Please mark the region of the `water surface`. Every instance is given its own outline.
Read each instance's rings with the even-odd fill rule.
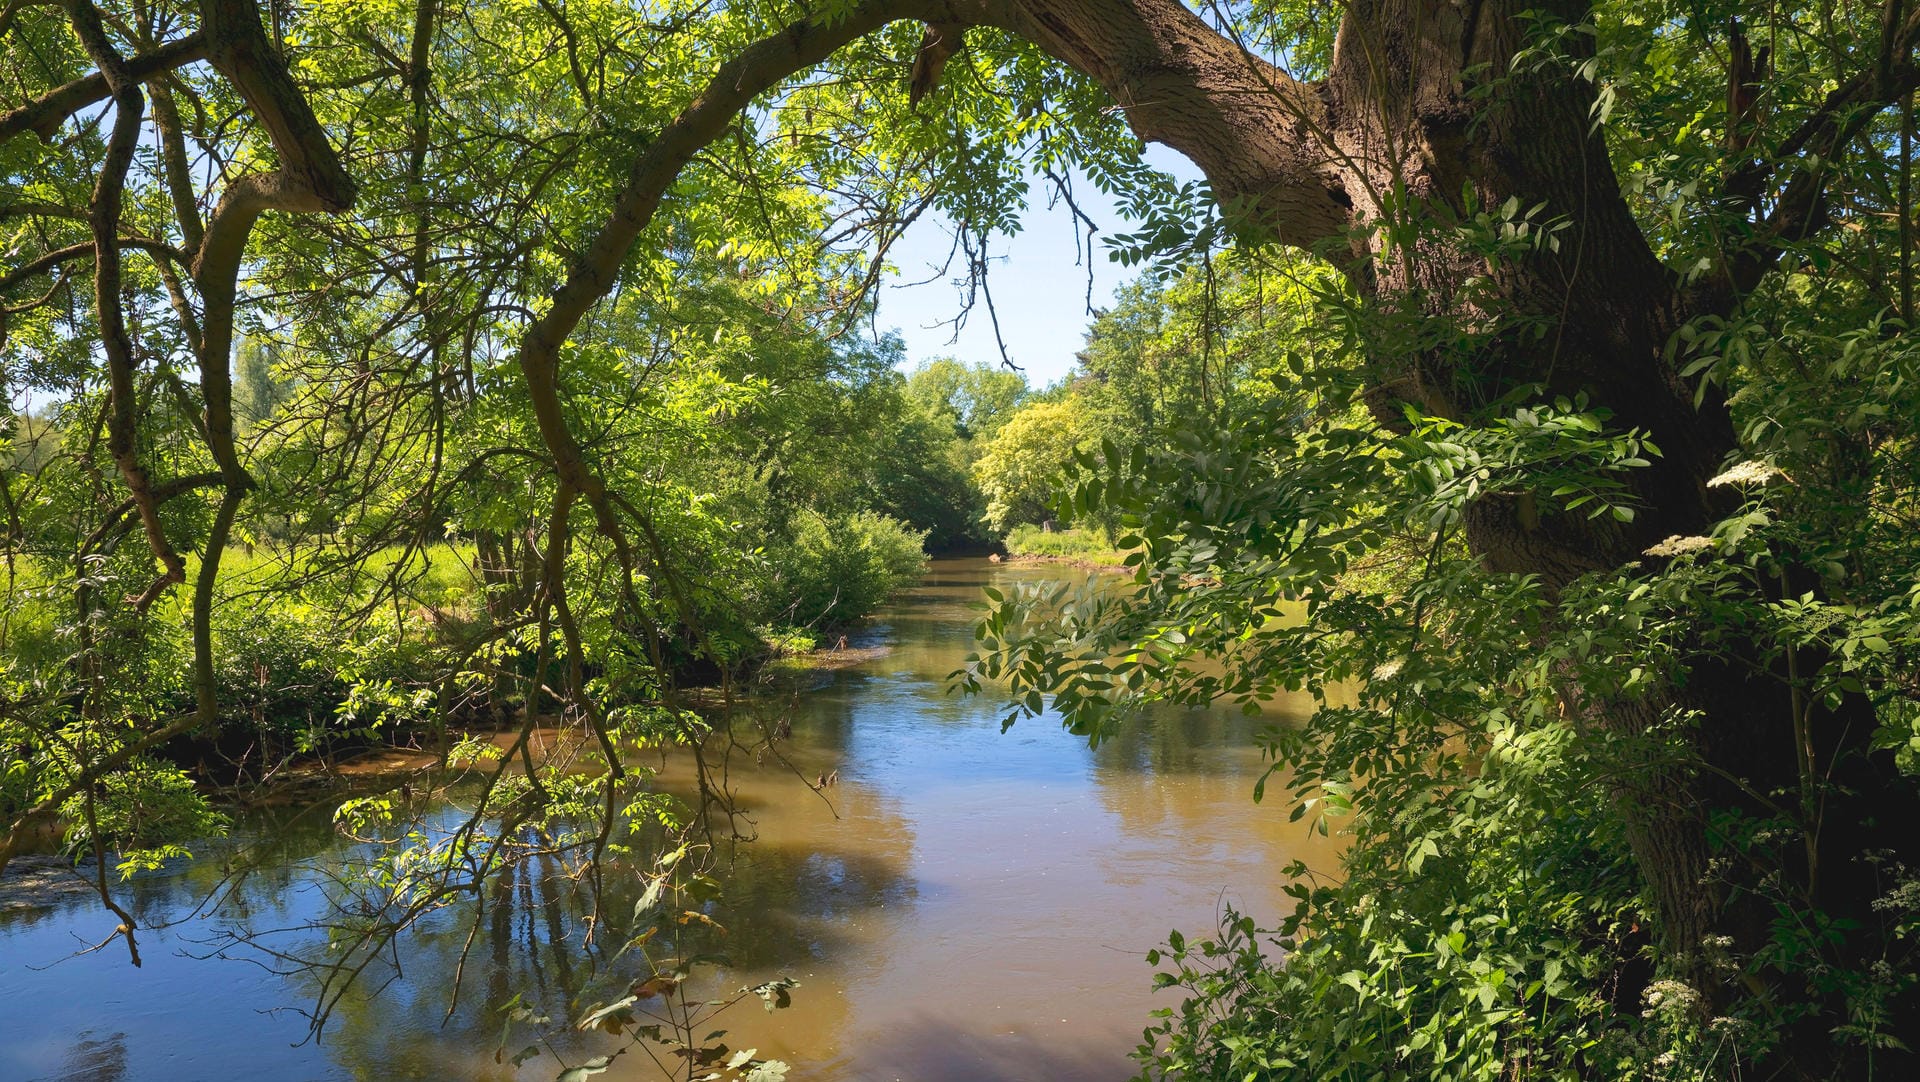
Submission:
[[[1172,929],[1206,932],[1226,902],[1268,920],[1283,911],[1280,869],[1297,857],[1323,868],[1332,853],[1277,806],[1254,806],[1250,789],[1264,767],[1253,741],[1258,726],[1285,718],[1285,707],[1253,721],[1228,710],[1164,712],[1138,721],[1095,750],[1045,717],[1000,733],[1000,702],[949,695],[946,679],[970,650],[982,585],[1080,574],[1063,570],[938,560],[929,576],[851,644],[886,649],[777,700],[791,715],[790,766],[736,754],[727,772],[756,840],[739,848],[720,913],[731,970],[708,979],[716,990],[786,975],[801,981],[790,1009],[769,1014],[746,1004],[724,1018],[729,1043],[793,1062],[795,1080],[1117,1080],[1133,1073],[1128,1059],[1152,1008],[1173,1005],[1173,993],[1153,994],[1143,955]],[[130,893],[143,933],[144,968],[131,969],[120,945],[75,958],[115,923],[83,894],[27,908],[0,906],[0,1078],[168,1082],[245,1076],[278,1079],[553,1079],[560,1063],[545,1054],[516,1069],[495,1061],[503,1003],[515,994],[561,1018],[577,1011],[576,992],[609,960],[578,951],[582,929],[564,883],[526,867],[476,926],[453,910],[417,929],[395,948],[398,975],[374,995],[371,980],[341,1002],[318,1043],[307,1039],[314,978],[273,972],[258,954],[225,946],[223,931],[280,928],[314,946],[301,923],[319,911],[331,870],[352,854],[321,806],[249,820],[240,838],[206,843],[194,868],[140,879]],[[201,907],[243,845],[257,871],[225,906]],[[632,1052],[599,1079],[658,1079],[663,1073]],[[608,1038],[581,1036],[561,1044],[568,1061],[617,1046]],[[834,770],[840,781],[822,797],[807,782]],[[449,1017],[447,993],[458,971],[461,997]]]

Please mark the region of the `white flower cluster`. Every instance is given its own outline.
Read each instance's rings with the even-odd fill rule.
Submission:
[[[1696,535],[1692,536],[1671,535],[1664,540],[1644,550],[1643,555],[1655,557],[1675,557],[1704,550],[1712,547],[1714,543],[1710,538]]]
[[[1700,1001],[1700,995],[1695,989],[1681,982],[1669,979],[1656,980],[1645,990],[1646,1016],[1650,1017],[1659,1013],[1688,1013],[1696,1009]]]
[[[1782,471],[1768,463],[1750,460],[1738,463],[1707,481],[1707,487],[1764,485],[1778,478],[1791,479]]]

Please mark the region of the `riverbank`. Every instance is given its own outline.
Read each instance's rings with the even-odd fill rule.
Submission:
[[[1126,572],[1128,551],[1114,547],[1104,531],[1084,529],[1047,530],[1037,526],[1027,525],[1013,529],[1004,541],[1008,553],[1002,558],[1003,562],[1049,564],[1095,571]]]
[[[1054,566],[1106,573],[1130,573],[1132,569],[1118,559],[1104,560],[1084,557],[1030,553],[1020,553],[997,558],[995,562],[1011,565],[1027,565]]]
[[[415,742],[362,747],[329,757],[315,757],[291,763],[265,781],[215,790],[221,804],[236,808],[285,806],[423,779],[436,788],[459,775],[495,769],[491,761],[465,767],[444,765],[440,751]],[[690,709],[712,717],[732,708],[758,684],[783,683],[859,668],[885,657],[892,649],[884,640],[849,641],[850,636],[838,636],[833,645],[769,658],[730,693],[719,685],[682,688],[679,699]],[[580,725],[556,725],[543,720],[526,734],[527,758],[538,766],[569,757],[585,748],[598,746],[591,733]],[[493,728],[471,725],[448,732],[449,745],[478,741],[504,755],[513,751],[516,761],[508,766],[510,772],[525,770],[515,749],[522,733],[519,723]],[[650,749],[627,748],[636,755]]]

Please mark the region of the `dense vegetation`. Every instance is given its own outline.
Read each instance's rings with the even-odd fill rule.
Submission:
[[[1193,1078],[1909,1078],[1920,1055],[1920,684],[1920,409],[1913,335],[1912,147],[1920,14],[1907,6],[1423,3],[1206,5],[1206,19],[1171,0],[872,0],[744,6],[429,0],[308,5],[68,0],[0,7],[4,382],[15,401],[0,499],[7,569],[0,633],[0,866],[50,822],[101,860],[98,891],[136,963],[138,930],[104,868],[165,860],[219,821],[196,777],[268,774],[290,757],[408,729],[484,777],[468,824],[448,834],[409,830],[424,794],[402,789],[344,806],[340,826],[385,847],[322,983],[334,995],[386,940],[532,854],[574,859],[589,884],[612,852],[660,870],[649,898],[714,889],[680,871],[686,811],[652,791],[622,746],[705,745],[711,724],[683,692],[869,611],[933,549],[976,545],[1025,526],[1126,553],[1131,587],[998,598],[965,683],[1011,680],[1015,717],[1050,702],[1094,739],[1136,698],[1262,703],[1304,689],[1324,704],[1306,728],[1272,730],[1269,803],[1351,841],[1339,874],[1300,875],[1293,914],[1233,916],[1216,936],[1169,941],[1162,980],[1189,992],[1140,1050],[1149,1076]],[[954,267],[984,306],[992,239],[1014,228],[1031,182],[1096,185],[1140,224],[1111,250],[1146,273],[1096,319],[1073,378],[1038,393],[994,368],[938,360],[904,375],[898,344],[864,334],[889,244],[929,211],[959,223]],[[1184,187],[1140,165],[1140,138],[1174,145],[1210,180]],[[541,723],[580,733],[580,760],[535,764],[526,741]],[[484,722],[518,734],[503,749],[461,735]]]

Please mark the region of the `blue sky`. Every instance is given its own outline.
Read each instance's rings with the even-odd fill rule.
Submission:
[[[1010,238],[994,238],[988,281],[1010,359],[1024,369],[1029,384],[1038,387],[1057,381],[1072,368],[1090,319],[1086,313],[1088,260],[1076,251],[1075,221],[1065,205],[1048,207],[1049,185],[1034,183],[1021,232]],[[953,318],[964,305],[963,287],[936,273],[953,243],[952,223],[929,215],[913,225],[891,252],[890,261],[896,269],[881,287],[876,324],[880,330],[898,329],[906,342],[908,366],[933,357],[951,355],[967,362],[1001,362],[986,306],[977,306],[954,342],[952,327],[939,325]],[[1130,279],[1137,271],[1109,261],[1105,245],[1097,236],[1091,258],[1094,306],[1107,305],[1115,288]],[[1126,231],[1126,223],[1115,207],[1087,182],[1075,185],[1075,199],[1103,234]],[[1148,161],[1184,179],[1198,178],[1198,170],[1177,154],[1158,146],[1149,148]]]

